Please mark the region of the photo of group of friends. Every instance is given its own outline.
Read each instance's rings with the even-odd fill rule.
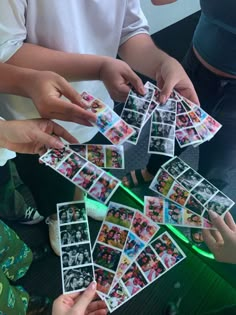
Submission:
[[[159,236],[145,246],[133,262],[129,266],[121,278],[117,280],[117,281],[110,292],[109,296],[104,298],[104,300],[110,312],[112,312],[125,303],[148,286],[182,261],[186,257],[184,253],[167,232],[165,232]]]
[[[101,133],[112,143],[116,145],[122,144],[123,142],[127,141],[130,136],[134,133],[134,129],[127,123],[108,106],[101,101],[90,94],[84,91],[81,95],[83,99],[87,104],[89,110],[93,112],[97,117],[96,123],[95,124],[98,128]]]
[[[180,99],[177,104],[176,127],[176,137],[177,141],[181,148],[190,145],[197,146],[201,144],[206,141],[208,141],[221,129],[222,125],[209,115],[205,111],[201,109],[201,107],[185,99],[180,96]]]
[[[57,204],[57,215],[59,224],[58,228],[59,232],[60,249],[61,253],[60,257],[62,274],[62,285],[64,293],[79,292],[84,290],[94,279],[94,272],[92,258],[91,244],[90,240],[89,227],[87,219],[85,202],[81,201],[74,202],[64,203]]]
[[[124,149],[123,145],[109,145],[87,144],[70,144],[69,147],[71,149],[80,155],[80,156],[101,168],[118,169],[124,169],[125,164],[124,159]]]
[[[212,229],[212,226],[207,218],[205,218],[194,212],[189,210],[189,209],[181,206],[161,196],[156,197],[152,196],[145,196],[144,203],[144,212],[150,219],[158,224],[158,225],[163,224],[169,224],[175,226],[189,227],[193,228]]]
[[[184,208],[183,215],[181,220],[185,223],[191,221],[189,216],[192,212],[203,218],[202,227],[211,227],[210,220],[208,214],[208,210],[216,211],[220,216],[224,216],[226,212],[230,210],[234,203],[232,200],[220,191],[213,185],[193,169],[186,163],[178,157],[174,157],[165,163],[158,172],[154,178],[149,188],[173,202],[183,208]],[[163,213],[157,216],[161,223],[162,220],[167,220],[168,216],[165,216]],[[194,216],[194,221],[198,221],[196,216]],[[174,218],[177,218],[175,214]]]
[[[107,203],[116,190],[120,184],[120,182],[118,179],[107,173],[102,169],[94,164],[88,161],[78,153],[68,147],[59,150],[55,149],[51,149],[39,158],[42,162],[49,166],[93,197],[95,199],[103,203]]]
[[[102,224],[93,249],[93,259],[95,267],[95,277],[99,277],[100,280],[104,278],[106,279],[104,288],[101,281],[98,290],[102,295],[108,295],[111,289],[116,283],[118,278],[122,276],[129,265],[141,251],[144,247],[157,231],[159,229],[154,222],[137,210],[115,202],[110,202],[108,207],[106,216]]]

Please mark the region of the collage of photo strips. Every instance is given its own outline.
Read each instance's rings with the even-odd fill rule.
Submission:
[[[90,195],[95,199],[102,203],[106,204],[117,189],[120,185],[120,181],[118,179],[107,173],[102,169],[94,164],[88,161],[80,155],[67,146],[62,149],[51,149],[44,154],[40,158],[40,162],[41,161],[66,178],[74,184]]]
[[[57,211],[59,226],[58,224],[61,254],[61,259],[62,281],[63,293],[79,292],[84,290],[94,279],[94,269],[92,261],[90,236],[86,210],[85,202],[82,201],[63,203],[57,204]]]
[[[147,217],[137,210],[118,203],[110,202],[107,210],[107,214],[103,221],[95,243],[93,249],[93,258],[95,274],[95,278],[97,282],[97,291],[103,296],[108,296],[113,285],[123,273],[126,269],[121,270],[124,259],[130,264],[160,228]]]
[[[178,157],[174,157],[162,165],[162,166],[154,178],[149,188],[173,202],[181,207],[185,208],[184,213],[188,210],[196,214],[203,219],[203,227],[211,227],[210,219],[208,213],[209,209],[224,217],[226,212],[230,210],[234,204],[232,200],[219,190],[182,160]],[[176,213],[181,209],[175,210]],[[196,216],[193,220],[197,220]]]
[[[87,104],[88,109],[96,115],[97,119],[95,125],[98,129],[112,144],[119,145],[123,143],[130,137],[135,133],[134,129],[128,124],[107,105],[100,100],[96,98],[90,94],[84,91],[81,95],[83,99]]]
[[[146,92],[144,96],[139,94],[135,91],[131,90],[128,96],[120,117],[136,131],[127,141],[133,144],[137,144],[140,135],[143,127],[150,117],[152,117],[149,138],[148,153],[158,154],[173,157],[175,150],[175,138],[181,148],[191,145],[196,146],[206,141],[208,141],[218,132],[222,125],[215,120],[198,106],[183,97],[175,91],[172,92],[165,104],[160,104],[159,99],[160,93],[160,89],[149,81],[145,83]]]
[[[101,168],[118,169],[125,169],[124,149],[123,145],[109,145],[87,144],[70,144],[69,147],[71,149],[90,162]]]
[[[114,285],[108,297],[102,297],[104,301],[105,301],[110,312],[114,311],[139,293],[149,285],[158,279],[164,274],[181,262],[186,256],[182,250],[166,231],[145,246],[137,256],[135,260],[131,263],[122,276]]]

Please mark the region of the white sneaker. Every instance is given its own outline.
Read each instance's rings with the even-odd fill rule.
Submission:
[[[94,200],[87,197],[85,197],[85,201],[87,213],[88,217],[89,216],[93,219],[98,221],[102,221],[106,215],[107,211],[107,206],[99,202]]]
[[[49,228],[49,237],[51,246],[54,252],[57,256],[60,256],[61,254],[60,250],[59,233],[57,215],[55,214],[52,215],[46,218],[45,223],[48,224]]]
[[[26,210],[23,218],[19,220],[19,223],[23,224],[30,225],[36,224],[40,222],[44,219],[44,217],[40,215],[40,214],[37,210],[37,209],[32,207],[28,207]]]

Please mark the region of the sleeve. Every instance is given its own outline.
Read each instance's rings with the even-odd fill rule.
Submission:
[[[25,15],[27,4],[27,0],[9,0],[5,1],[0,1],[0,61],[5,62],[15,54],[18,49],[22,46],[25,39],[26,39],[27,33],[25,25]]]
[[[126,10],[125,15],[122,32],[121,36],[120,45],[121,45],[125,42],[130,38],[138,34],[145,33],[145,34],[149,34],[149,26],[146,17],[145,17],[140,5],[140,1],[138,0],[127,0],[126,3]]]

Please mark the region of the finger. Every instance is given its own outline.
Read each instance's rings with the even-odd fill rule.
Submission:
[[[218,230],[221,234],[223,238],[223,239],[227,239],[232,232],[225,222],[224,222],[223,218],[219,216],[216,212],[210,210],[208,211],[210,218],[210,219],[212,223]]]
[[[105,315],[109,312],[108,311],[107,309],[100,309],[102,310],[97,310],[93,312],[88,312],[87,314],[87,312],[84,314],[89,315]]]
[[[164,83],[163,87],[162,87],[159,99],[160,103],[165,104],[167,100],[172,92],[173,89],[176,83],[176,81],[172,79],[173,80],[170,80],[167,78]]]
[[[61,126],[58,124],[54,122],[51,121],[49,122],[53,124],[52,133],[53,133],[58,137],[60,137],[67,141],[67,142],[72,143],[78,143],[78,140],[67,131]],[[55,139],[61,143],[62,143],[61,141],[54,137],[53,138]],[[63,146],[64,148],[64,145]]]
[[[96,282],[92,282],[87,288],[84,292],[79,298],[74,305],[73,310],[76,313],[77,310],[78,314],[84,314],[88,306],[93,299],[96,293]]]
[[[132,70],[130,70],[127,77],[126,78],[134,88],[136,91],[142,95],[146,94],[145,93],[145,89],[142,81]]]
[[[194,87],[190,88],[188,88],[183,90],[182,95],[183,96],[195,104],[200,105],[200,102],[196,92],[195,91]],[[179,92],[181,95],[181,90]]]
[[[102,309],[106,309],[107,307],[106,308],[106,303],[104,301],[100,300],[96,300],[89,304],[88,309],[87,307],[87,312],[90,313],[94,312],[94,311]]]
[[[214,253],[216,246],[216,241],[214,237],[212,235],[210,230],[208,229],[203,229],[202,233],[204,241],[207,245],[210,250],[210,251]]]
[[[219,231],[215,230],[211,230],[211,234],[214,238],[217,243],[224,243],[224,241],[222,237],[222,236]]]
[[[236,225],[234,220],[231,214],[229,213],[231,212],[227,212],[224,217],[224,219],[229,228],[234,232],[236,232]]]

